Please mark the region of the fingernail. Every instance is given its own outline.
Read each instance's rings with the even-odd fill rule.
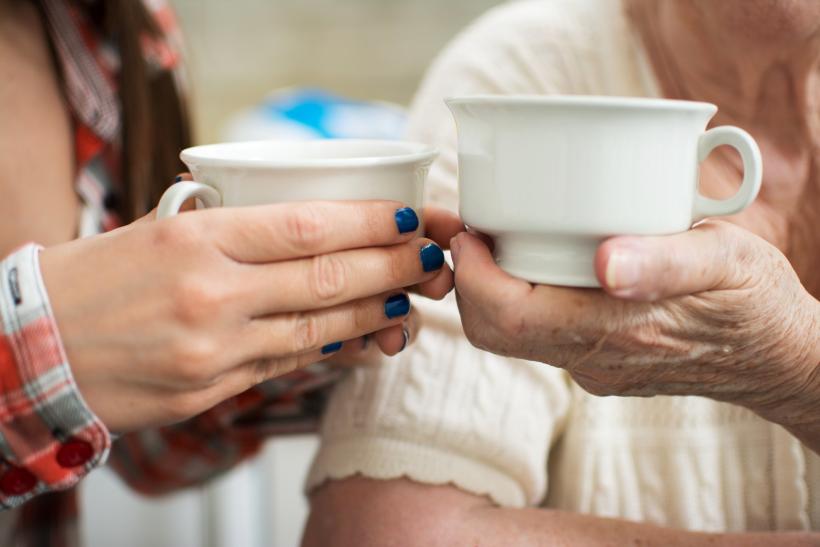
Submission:
[[[407,346],[408,345],[410,336],[409,329],[405,326],[402,330],[404,340],[402,345],[398,352],[401,353]]]
[[[450,241],[450,247],[451,255],[454,265],[458,260],[458,256],[460,252],[460,243],[457,237],[453,237]]]
[[[410,310],[410,301],[407,295],[402,293],[403,294],[397,294],[390,297],[386,300],[384,308],[387,318],[392,319],[404,316],[408,314]]]
[[[175,183],[181,182],[183,179],[184,178],[180,175],[179,175],[175,177],[174,182]]]
[[[614,292],[627,295],[634,291],[638,285],[641,279],[640,257],[634,252],[627,250],[615,250],[610,254],[605,273],[605,280],[608,288]]]
[[[343,347],[343,342],[334,342],[336,343],[329,344],[325,346],[321,349],[321,354],[325,355],[337,352]]]
[[[413,232],[417,230],[419,226],[419,220],[415,211],[411,208],[399,208],[395,213],[395,220],[400,234],[403,234]]]
[[[444,254],[440,247],[432,243],[430,243],[421,248],[420,252],[420,256],[424,272],[432,272],[441,269],[445,261]]]

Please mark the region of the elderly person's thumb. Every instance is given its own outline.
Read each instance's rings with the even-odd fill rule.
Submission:
[[[739,288],[752,272],[742,272],[748,268],[755,252],[765,250],[765,246],[756,245],[758,238],[745,230],[726,222],[707,221],[686,232],[669,236],[647,237],[615,237],[603,243],[598,250],[595,265],[597,277],[606,291],[616,297],[630,300],[653,301],[676,296],[688,295],[718,289]]]

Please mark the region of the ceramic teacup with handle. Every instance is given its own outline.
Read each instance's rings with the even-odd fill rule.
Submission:
[[[762,163],[758,146],[750,135],[738,127],[724,126],[705,130],[718,108],[708,103],[658,99],[580,96],[474,96],[447,99],[447,104],[455,117],[458,131],[460,214],[467,225],[494,238],[496,262],[507,272],[531,282],[580,287],[599,287],[594,270],[594,255],[602,240],[615,235],[665,235],[687,230],[703,218],[736,214],[754,201],[762,183]],[[735,196],[725,200],[711,200],[698,190],[698,165],[719,145],[732,145],[739,153],[744,167],[743,181]]]
[[[176,183],[163,194],[158,209],[158,219],[176,215],[184,202],[195,197],[206,207],[236,207],[293,201],[360,200],[393,200],[413,208],[420,214],[425,180],[431,164],[436,156],[436,151],[423,144],[401,141],[339,140],[294,141],[276,140],[214,144],[185,149],[180,156],[195,180]]]

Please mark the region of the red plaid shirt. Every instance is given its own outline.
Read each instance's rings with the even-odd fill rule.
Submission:
[[[142,493],[157,494],[203,481],[227,470],[257,451],[266,435],[307,431],[316,427],[328,389],[336,380],[338,373],[319,364],[256,387],[190,421],[170,427],[126,435],[113,441],[105,427],[83,402],[71,373],[39,271],[37,246],[28,244],[0,263],[0,481],[0,545],[77,545],[75,489],[71,489],[90,471],[108,461],[127,483]],[[119,181],[121,119],[115,81],[119,62],[117,51],[95,26],[86,11],[96,0],[43,0],[44,13],[65,86],[64,91],[74,120],[77,166],[76,190],[84,202],[81,235],[92,235],[118,226],[117,216],[106,207],[107,197],[116,193]],[[177,33],[173,14],[161,0],[143,0],[165,32],[165,40],[144,39],[145,60],[156,70],[174,70],[179,57],[173,41]]]

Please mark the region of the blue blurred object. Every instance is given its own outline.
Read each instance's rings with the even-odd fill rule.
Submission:
[[[322,90],[293,88],[272,93],[260,104],[237,114],[228,123],[224,132],[224,141],[240,141],[270,139],[313,139],[334,138],[399,139],[403,134],[406,121],[406,111],[401,107],[390,103],[351,100]]]

